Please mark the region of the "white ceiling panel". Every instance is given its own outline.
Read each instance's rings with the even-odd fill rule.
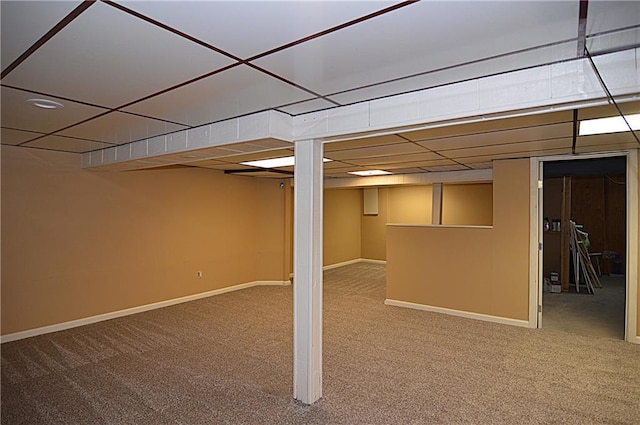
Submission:
[[[561,138],[555,139],[534,141],[497,145],[476,147],[461,149],[449,150],[443,153],[448,157],[453,159],[460,160],[467,157],[471,157],[493,155],[499,155],[511,153],[532,153],[549,149],[572,148],[572,138]]]
[[[85,123],[75,126],[61,132],[59,135],[75,137],[110,143],[120,144],[152,137],[159,135],[184,129],[187,127],[158,120],[120,112],[113,112],[98,118],[94,119]]]
[[[439,172],[456,171],[465,170],[469,169],[469,167],[464,165],[458,164],[453,164],[451,165],[446,165],[430,166],[424,167],[425,170],[431,172]]]
[[[433,139],[422,142],[416,142],[420,145],[432,150],[447,152],[453,149],[462,149],[483,146],[500,145],[530,141],[535,140],[542,140],[572,137],[573,127],[572,123],[560,123],[535,127],[514,129],[473,134],[471,135],[457,136],[440,139]]]
[[[102,143],[72,138],[57,136],[47,136],[25,144],[26,147],[39,148],[72,152],[82,153],[104,148],[110,146],[106,144]]]
[[[273,106],[286,104],[310,98],[310,94],[293,86],[246,66],[242,65],[142,102],[132,105],[124,110],[195,126],[263,110]]]
[[[394,95],[400,93],[438,87],[456,82],[464,81],[532,66],[536,66],[575,57],[577,46],[575,40],[557,45],[545,47],[500,57],[453,68],[446,68],[438,71],[425,73],[381,84],[377,84],[334,94],[327,97],[341,104],[350,104],[377,98]]]
[[[388,145],[401,143],[405,143],[406,139],[394,134],[381,136],[363,138],[337,142],[326,142],[323,146],[325,152],[330,152],[366,147],[370,147]]]
[[[587,35],[591,35],[603,32],[632,26],[636,26],[640,24],[640,2],[636,1],[589,0],[588,4],[587,19],[587,28],[586,26]],[[611,12],[615,9],[615,13]]]
[[[415,167],[424,168],[431,166],[436,166],[453,165],[457,163],[448,159],[445,159],[438,157],[440,159],[428,159],[417,161],[407,161],[407,158],[399,158],[397,162],[392,163],[380,164],[375,168],[380,168],[389,171],[401,168]],[[373,168],[373,164],[367,168]]]
[[[401,155],[392,155],[381,157],[361,158],[349,160],[349,162],[357,165],[366,166],[392,164],[404,164],[403,167],[414,166],[421,166],[423,160],[426,166],[427,162],[425,161],[438,161],[443,160],[441,156],[432,152],[423,152],[425,153],[420,153]],[[406,163],[412,163],[410,165]]]
[[[6,145],[17,145],[43,135],[40,133],[36,133],[32,132],[6,128],[1,128],[1,134],[0,138],[1,140],[1,144]]]
[[[2,109],[2,126],[45,133],[52,132],[105,112],[105,109],[95,107],[46,96],[45,97],[20,90],[2,87],[0,92]],[[42,99],[42,98],[62,103],[64,107],[57,109],[42,109],[26,102],[30,99]]]
[[[485,155],[461,158],[455,160],[466,165],[473,167],[473,164],[482,163],[488,163],[488,162],[500,159],[527,158],[534,156],[561,155],[571,153],[571,147],[563,147],[559,148],[544,149],[537,151],[510,152],[497,154]]]
[[[138,19],[101,2],[96,2],[7,76],[2,83],[20,87],[27,87],[33,90],[109,107],[118,107],[139,98],[232,63],[229,58]]]
[[[82,2],[80,1],[0,1],[2,35],[1,40],[1,61],[3,70],[22,54]]]
[[[427,152],[425,149],[413,143],[407,143],[383,145],[367,147],[326,152],[325,156],[331,159],[342,160],[348,160],[356,158],[368,158],[379,157],[397,154],[419,154]]]
[[[376,18],[257,60],[257,64],[289,79],[294,80],[322,94],[328,94],[410,75],[526,48],[575,37],[577,33],[577,2],[472,2],[419,2]]]
[[[245,59],[338,25],[377,11],[395,3],[390,1],[281,1],[153,1],[127,1],[118,3],[135,10],[239,57]]]

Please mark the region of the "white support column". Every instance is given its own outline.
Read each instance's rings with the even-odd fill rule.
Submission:
[[[294,326],[294,398],[309,405],[322,398],[322,314],[323,276],[322,272],[323,194],[323,149],[322,142],[318,140],[295,141],[294,214]]]
[[[443,183],[432,183],[432,224],[437,225],[442,225],[442,210],[443,188]]]

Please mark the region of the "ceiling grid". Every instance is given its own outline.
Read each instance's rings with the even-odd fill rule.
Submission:
[[[623,1],[507,2],[471,1],[245,2],[219,1],[2,1],[2,45],[1,114],[2,145],[85,154],[82,165],[121,170],[178,164],[224,170],[242,170],[240,162],[292,153],[297,124],[311,119],[310,133],[325,137],[326,177],[348,177],[348,172],[379,168],[397,173],[436,172],[490,168],[491,160],[562,153],[571,152],[571,119],[556,120],[556,112],[538,113],[527,103],[506,103],[517,91],[523,99],[547,101],[547,93],[558,102],[578,102],[581,116],[589,115],[587,107],[607,102],[597,79],[588,75],[580,82],[571,79],[582,72],[581,45],[588,49],[624,113],[640,111],[640,76],[628,71],[639,67],[640,3]],[[610,137],[578,136],[576,152],[634,148],[634,139],[619,134]],[[508,107],[539,118],[504,118],[499,114],[473,117],[477,110],[502,111]],[[39,109],[26,102],[41,99],[62,104],[60,109]],[[603,108],[601,116],[617,115],[613,108]],[[572,95],[583,90],[586,95],[581,103]],[[418,125],[426,118],[437,125]]]

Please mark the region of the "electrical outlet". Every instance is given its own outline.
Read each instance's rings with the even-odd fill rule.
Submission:
[[[203,277],[203,272],[201,271],[197,271],[197,278],[200,279]]]

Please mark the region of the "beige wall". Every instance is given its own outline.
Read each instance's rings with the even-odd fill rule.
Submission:
[[[2,335],[189,295],[256,280],[285,280],[284,243],[284,223],[285,191],[279,188],[279,181],[225,175],[218,171],[188,168],[179,168],[130,172],[101,172],[80,170],[78,155],[2,146]],[[198,270],[204,271],[202,280],[195,277]]]
[[[421,224],[429,224],[432,220],[432,185],[423,185],[421,186],[402,186],[379,188],[379,214],[375,216],[362,216],[362,257],[367,259],[386,260],[386,250],[387,246],[386,225],[390,223]],[[443,192],[443,223],[448,224],[483,225],[491,225],[493,213],[492,194],[492,183],[479,183],[477,184],[465,184],[445,185]]]
[[[361,258],[361,233],[362,193],[361,189],[326,189],[324,193],[323,206],[324,210],[323,223],[323,265],[330,265]]]
[[[529,211],[529,160],[511,160],[494,162],[493,201],[493,228],[476,228],[421,226],[387,226],[387,298],[400,301],[528,321]]]
[[[481,183],[477,184],[443,184],[442,220],[442,224],[449,225],[492,225],[493,217],[493,189],[491,183]]]
[[[640,284],[638,284],[637,298],[637,302],[636,306],[637,310],[637,317],[636,332],[637,336],[640,336]],[[640,212],[638,215],[638,244],[640,245]],[[638,261],[638,271],[636,275],[637,279],[640,279],[640,261]],[[638,191],[640,192],[640,169],[638,172]],[[637,150],[638,158],[638,164],[640,164],[640,149]],[[640,193],[637,195],[640,197]],[[638,248],[640,252],[640,246]]]
[[[385,227],[388,220],[388,202],[389,188],[379,188],[378,193],[378,215],[372,215],[362,216],[361,221],[361,252],[362,258],[377,260],[386,260],[386,231]],[[362,206],[359,213],[362,214]]]

